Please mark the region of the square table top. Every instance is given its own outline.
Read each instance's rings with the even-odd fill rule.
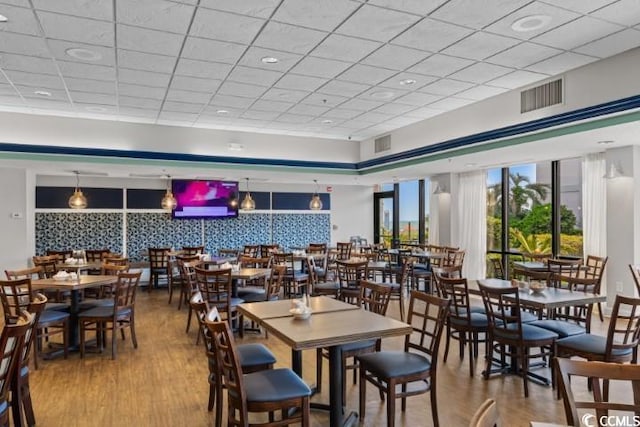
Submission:
[[[312,314],[308,320],[298,320],[291,317],[281,317],[261,320],[263,327],[280,339],[294,350],[300,350],[339,345],[359,341],[393,336],[406,335],[412,332],[411,326],[405,323],[364,310],[344,310]]]
[[[258,322],[265,319],[281,317],[293,317],[289,310],[292,308],[292,300],[277,300],[275,301],[265,301],[261,302],[245,303],[238,305],[238,311],[244,315]],[[356,305],[345,303],[345,302],[324,296],[309,297],[311,311],[316,314],[327,312],[347,310],[356,310],[360,308]]]
[[[31,281],[32,289],[37,290],[47,289],[68,290],[77,290],[97,286],[112,284],[117,282],[118,277],[114,275],[79,275],[76,280],[60,280],[52,278],[44,279],[36,279]]]
[[[231,275],[232,279],[237,279],[252,280],[267,276],[271,273],[271,269],[267,268],[241,268],[236,271],[232,270]]]
[[[80,263],[57,263],[55,268],[59,271],[62,270],[69,271],[73,271],[92,270],[97,269],[97,270],[101,269],[102,265],[100,262],[82,262]]]

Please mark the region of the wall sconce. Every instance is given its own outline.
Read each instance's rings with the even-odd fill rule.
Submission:
[[[246,211],[255,210],[255,202],[252,198],[250,194],[249,187],[249,178],[246,178],[246,183],[247,191],[245,195],[245,197],[241,203],[240,207],[241,209]]]
[[[163,210],[171,211],[175,209],[177,205],[177,202],[172,192],[170,186],[171,182],[169,174],[167,177],[167,185],[166,192],[161,202],[161,206]]]
[[[608,179],[614,179],[622,177],[626,177],[625,176],[621,168],[622,167],[617,166],[615,162],[612,161],[607,172],[603,177],[603,178]]]
[[[74,171],[76,178],[76,185],[74,193],[70,197],[68,201],[69,207],[73,209],[83,209],[87,207],[87,199],[83,194],[79,187],[79,171]]]
[[[434,195],[446,194],[450,194],[446,191],[445,187],[436,182],[433,192]]]
[[[312,210],[321,210],[323,206],[323,204],[318,192],[318,185],[317,180],[313,180],[316,186],[314,194],[313,194],[309,204],[309,209]]]

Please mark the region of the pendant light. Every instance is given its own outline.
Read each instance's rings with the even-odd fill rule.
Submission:
[[[249,178],[246,178],[246,185],[247,189],[246,192],[245,197],[241,203],[240,207],[241,209],[246,211],[255,210],[255,202],[252,198],[249,189]]]
[[[318,185],[317,180],[314,180],[314,181],[316,188],[314,193],[309,204],[309,209],[312,210],[321,210],[323,206],[323,204],[318,192]]]
[[[79,171],[73,171],[76,176],[76,185],[74,193],[70,197],[68,201],[69,207],[73,209],[83,209],[87,207],[87,199],[83,194],[79,187]]]
[[[167,175],[167,185],[166,192],[161,202],[161,206],[163,210],[171,211],[175,209],[177,205],[177,202],[172,192],[171,193],[170,185],[171,181],[170,179],[170,175]]]

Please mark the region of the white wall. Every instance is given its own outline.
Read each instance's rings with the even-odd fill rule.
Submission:
[[[24,268],[28,260],[33,253],[33,242],[28,240],[28,236],[33,236],[33,208],[34,192],[32,184],[33,180],[28,172],[22,169],[1,168],[0,173],[0,181],[2,185],[0,189],[0,199],[2,203],[0,207],[0,236],[2,236],[2,243],[0,247],[0,270]],[[30,207],[26,200],[31,201]]]
[[[331,243],[342,242],[349,241],[350,236],[360,236],[366,238],[369,243],[373,243],[373,187],[351,186],[334,186],[331,198],[332,209],[331,216],[332,229],[331,236]]]

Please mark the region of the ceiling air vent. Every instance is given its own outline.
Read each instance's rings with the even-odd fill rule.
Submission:
[[[375,153],[377,153],[390,150],[391,146],[391,137],[390,135],[386,135],[375,139]]]
[[[523,113],[562,103],[563,101],[563,79],[559,79],[521,92],[521,113]]]

